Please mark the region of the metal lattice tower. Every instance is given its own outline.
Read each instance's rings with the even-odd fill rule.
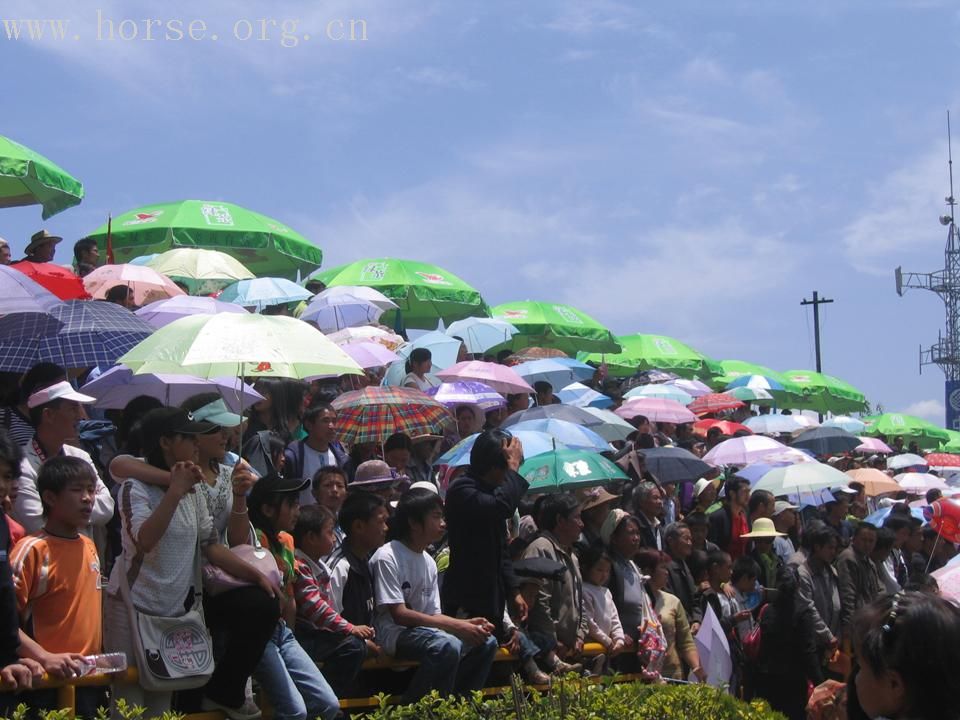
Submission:
[[[945,391],[947,426],[960,431],[960,233],[955,222],[954,211],[956,204],[953,191],[952,160],[952,150],[950,142],[950,120],[948,112],[947,120],[948,132],[948,161],[950,181],[950,195],[945,198],[950,214],[939,217],[941,224],[947,227],[944,269],[930,273],[904,273],[899,266],[895,271],[896,287],[898,295],[902,296],[906,289],[924,289],[936,293],[944,303],[946,312],[946,329],[938,334],[938,341],[928,349],[920,349],[920,371],[926,365],[936,364],[944,372],[946,383]]]

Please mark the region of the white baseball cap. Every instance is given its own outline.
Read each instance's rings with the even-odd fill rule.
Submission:
[[[96,402],[96,398],[77,392],[68,381],[61,381],[50,386],[39,390],[30,395],[27,402],[28,408],[34,408],[38,406],[46,404],[55,400],[63,399],[75,401],[81,403],[87,404]]]

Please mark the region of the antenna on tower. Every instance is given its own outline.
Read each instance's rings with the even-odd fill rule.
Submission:
[[[950,210],[949,215],[942,216],[940,219],[941,224],[945,226],[950,226],[954,224],[954,209],[956,202],[954,195],[952,164],[952,138],[950,118],[950,113],[948,109],[947,114],[948,146],[948,164],[950,191],[949,197],[944,198]]]

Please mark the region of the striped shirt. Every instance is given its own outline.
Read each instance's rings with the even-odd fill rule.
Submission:
[[[331,587],[329,570],[322,560],[315,562],[299,549],[295,552],[295,577],[294,582],[298,621],[301,621],[318,630],[341,634],[349,634],[355,627],[339,614],[330,603]]]

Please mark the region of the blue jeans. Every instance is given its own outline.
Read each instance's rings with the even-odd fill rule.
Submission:
[[[482,645],[465,646],[461,640],[450,634],[434,628],[418,627],[404,629],[397,638],[395,658],[419,661],[419,665],[403,698],[406,703],[414,702],[436,688],[441,696],[447,696],[454,692],[464,693],[483,688],[498,649],[498,643],[491,634]]]
[[[351,697],[356,689],[358,677],[367,654],[366,645],[362,639],[351,635],[340,635],[325,631],[319,631],[302,623],[298,623],[295,629],[295,635],[301,646],[314,661],[324,663],[321,672],[336,694],[340,697]]]
[[[312,720],[318,717],[328,720],[336,717],[340,711],[338,699],[315,664],[299,644],[291,631],[284,622],[280,620],[265,648],[261,659],[253,675],[264,691],[273,707],[275,720]]]

